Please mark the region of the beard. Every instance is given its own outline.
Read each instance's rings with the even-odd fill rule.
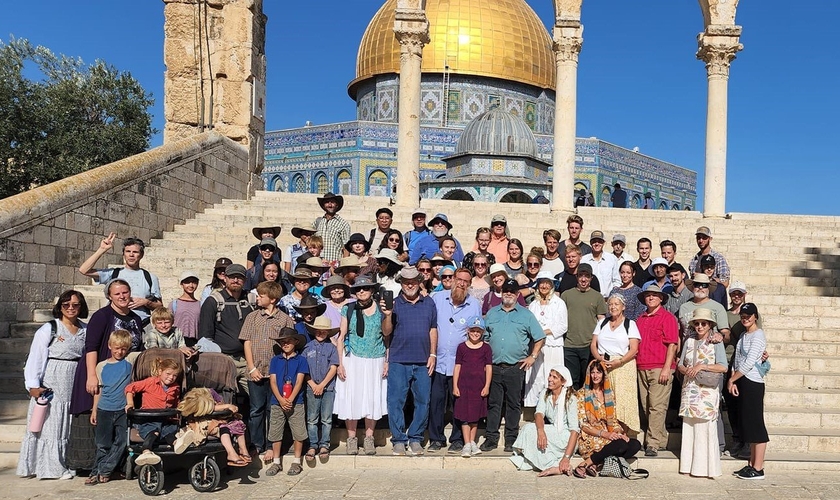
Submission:
[[[460,305],[464,302],[467,295],[467,290],[460,287],[456,286],[451,289],[451,295],[452,303],[456,305]]]
[[[510,308],[514,307],[517,302],[517,298],[515,297],[511,298],[502,296],[502,305],[506,308]]]
[[[694,290],[694,296],[696,299],[700,299],[700,300],[708,298],[709,294],[707,289],[699,288]]]
[[[440,229],[433,229],[432,232],[433,235],[438,238],[447,235],[448,231],[448,229],[444,228]]]

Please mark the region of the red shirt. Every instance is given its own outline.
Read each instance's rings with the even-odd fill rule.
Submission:
[[[167,391],[164,390],[163,385],[158,377],[152,376],[140,381],[134,382],[127,385],[125,389],[125,393],[142,394],[142,402],[141,409],[153,409],[176,408],[179,402],[180,387],[176,385],[169,386]]]
[[[676,317],[661,306],[657,311],[652,314],[644,313],[635,320],[641,336],[641,340],[636,360],[638,370],[648,370],[662,368],[666,358],[669,344],[679,344],[679,326]],[[671,369],[676,369],[676,356],[675,354]]]

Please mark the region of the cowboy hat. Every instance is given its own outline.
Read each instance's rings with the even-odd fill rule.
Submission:
[[[321,274],[325,272],[329,269],[329,266],[324,264],[323,260],[319,257],[310,257],[303,263],[298,264],[297,268],[307,269],[315,273]]]
[[[328,338],[333,336],[339,332],[339,327],[332,327],[331,321],[325,316],[319,316],[315,318],[312,324],[304,323],[306,328],[314,338],[316,331],[321,330],[328,332]]]
[[[322,316],[326,310],[326,303],[320,303],[316,297],[311,294],[306,294],[301,300],[299,305],[293,306],[296,311],[301,314],[308,310],[315,309],[316,311],[316,316]]]
[[[645,296],[648,294],[658,294],[662,300],[662,304],[666,303],[669,297],[668,295],[663,292],[659,286],[655,284],[650,284],[647,288],[637,295],[637,299],[642,303],[645,304]]]
[[[331,298],[330,292],[333,288],[337,288],[339,287],[343,289],[345,293],[345,297],[350,297],[350,287],[345,283],[344,279],[340,276],[334,275],[329,278],[321,291],[321,296],[327,299]]]
[[[344,257],[340,259],[334,271],[337,274],[351,269],[357,272],[362,268],[361,264],[359,264],[358,259],[355,255],[349,255],[351,256]]]
[[[252,229],[252,233],[258,240],[262,240],[263,238],[262,234],[266,232],[272,233],[272,238],[276,239],[282,230],[281,226],[273,226],[269,227],[255,227]]]
[[[278,345],[282,344],[284,340],[290,339],[295,343],[295,347],[298,351],[305,346],[306,342],[306,338],[295,330],[291,328],[287,327],[283,327],[280,332],[280,335],[275,341]]]
[[[292,228],[291,233],[294,237],[299,238],[305,233],[314,234],[317,232],[316,228],[310,223],[306,223],[304,224],[300,224],[296,225]]]
[[[317,198],[317,202],[322,209],[327,210],[324,208],[326,201],[335,201],[337,205],[335,211],[335,212],[339,212],[343,208],[344,200],[343,196],[328,192],[323,197]]]

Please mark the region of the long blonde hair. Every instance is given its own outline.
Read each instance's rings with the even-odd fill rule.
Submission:
[[[209,389],[205,388],[193,388],[183,397],[177,408],[183,417],[199,417],[207,415],[213,412],[216,404]]]

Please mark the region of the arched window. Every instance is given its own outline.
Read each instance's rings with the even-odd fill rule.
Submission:
[[[642,207],[642,197],[638,194],[634,194],[631,200],[630,208],[638,209]]]
[[[470,194],[463,190],[457,189],[450,191],[443,196],[443,200],[453,200],[470,201],[474,201],[474,198]]]
[[[505,194],[500,200],[501,203],[522,203],[529,204],[533,202],[533,199],[528,195],[520,191],[512,191]]]
[[[680,210],[680,207],[678,203],[675,203],[671,206],[671,210]]]
[[[317,194],[326,194],[329,190],[327,176],[322,172],[316,175],[315,185]]]
[[[297,193],[303,193],[307,192],[303,175],[298,174],[293,178],[292,187],[292,192]]]
[[[339,194],[344,195],[350,195],[351,193],[352,181],[350,172],[347,170],[341,170],[337,177],[337,186],[336,190]]]
[[[375,170],[368,176],[368,195],[373,196],[388,196],[389,194],[387,188],[387,176],[382,170]]]
[[[611,196],[612,196],[610,188],[607,186],[603,186],[601,193],[601,201],[600,205],[603,207],[609,207],[611,202]]]
[[[283,184],[282,177],[278,176],[275,176],[271,178],[268,188],[269,191],[274,191],[279,192],[283,191]]]
[[[664,210],[668,210],[668,203],[664,200],[660,202],[659,209]]]

